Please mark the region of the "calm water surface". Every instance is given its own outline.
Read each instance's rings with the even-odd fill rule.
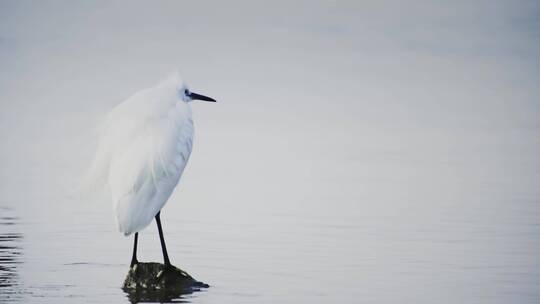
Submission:
[[[431,182],[421,175],[416,181],[378,179],[304,180],[299,188],[313,191],[290,191],[292,199],[270,187],[241,193],[222,200],[212,196],[211,191],[190,194],[180,190],[163,212],[164,227],[172,261],[198,279],[210,284],[211,288],[173,300],[197,303],[306,303],[310,302],[377,303],[406,302],[429,303],[537,303],[540,299],[540,216],[539,203],[533,192],[514,192],[514,182],[493,177],[476,183],[484,187],[447,190],[455,186]],[[116,232],[108,203],[85,203],[74,197],[58,196],[56,202],[44,195],[46,204],[55,208],[18,201],[2,202],[0,222],[0,278],[1,300],[6,302],[69,303],[82,301],[96,303],[127,303],[130,298],[119,288],[128,269],[132,240]],[[153,224],[140,235],[139,261],[161,261],[157,232]],[[201,197],[201,203],[181,202],[185,196]],[[439,164],[439,170],[460,169],[454,164]],[[214,191],[224,193],[223,187],[232,187],[224,181],[225,185],[216,185]],[[431,187],[421,188],[418,183],[425,183]],[[387,162],[400,163],[389,156]],[[437,197],[438,192],[444,192],[447,197]],[[267,195],[256,196],[259,190]],[[346,166],[356,166],[352,160]],[[36,199],[37,195],[24,195]]]

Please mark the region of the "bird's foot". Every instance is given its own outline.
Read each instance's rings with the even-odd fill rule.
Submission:
[[[171,272],[176,271],[177,268],[171,264],[169,263],[165,263],[163,269],[164,272]]]
[[[176,267],[169,263],[165,263],[167,264],[164,264],[162,270],[160,271],[159,272],[157,276],[159,278],[163,277],[164,275],[167,276],[172,275],[172,274],[177,272],[178,270]]]
[[[139,263],[137,259],[132,259],[131,263],[130,264],[130,268],[134,268]]]

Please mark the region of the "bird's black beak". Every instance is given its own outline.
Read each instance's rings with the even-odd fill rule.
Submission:
[[[212,98],[199,94],[191,92],[190,91],[189,96],[190,98],[194,100],[199,100],[211,102],[216,102],[216,100]]]

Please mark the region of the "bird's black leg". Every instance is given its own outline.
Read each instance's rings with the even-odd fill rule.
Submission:
[[[163,255],[165,268],[169,268],[172,266],[171,265],[167,252],[163,234],[160,218],[160,212],[158,212],[155,217],[159,233],[160,239]]]
[[[132,267],[137,264],[138,264],[138,261],[136,257],[137,248],[138,238],[138,233],[135,233],[134,238],[134,242],[133,253],[131,262],[130,267]]]

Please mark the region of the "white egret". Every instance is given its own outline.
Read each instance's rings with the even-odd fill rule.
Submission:
[[[160,211],[168,200],[177,184],[188,161],[192,149],[194,130],[190,101],[197,100],[216,102],[213,98],[191,92],[178,74],[178,72],[153,87],[139,91],[111,110],[100,128],[100,138],[92,170],[94,178],[101,177],[110,187],[118,229],[127,236],[134,233],[134,243],[131,267],[138,263],[136,255],[137,249],[138,232],[145,228],[155,218],[159,233],[165,267],[171,267],[164,239],[160,218]]]

